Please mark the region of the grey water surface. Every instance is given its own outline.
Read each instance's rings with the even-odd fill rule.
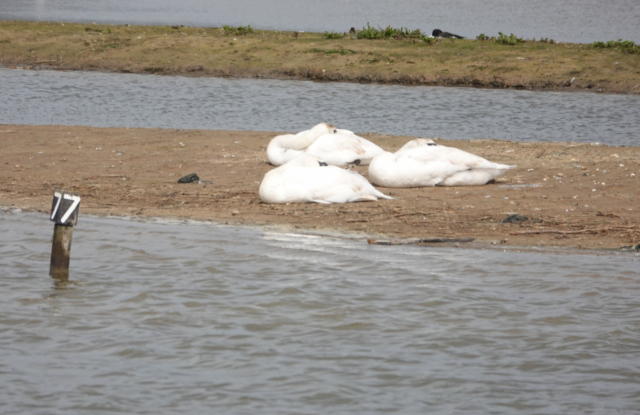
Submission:
[[[418,28],[429,34],[437,27],[472,39],[482,33],[496,37],[499,31],[528,38],[551,38],[557,41],[585,43],[622,39],[640,42],[640,3],[636,0],[482,0],[453,0],[443,1],[413,0],[394,1],[374,0],[237,0],[233,1],[213,0],[26,0],[1,0],[0,5],[0,20],[34,20],[68,22],[92,22],[117,24],[180,25],[205,27],[240,26],[250,25],[258,29],[347,32],[352,27],[359,29],[370,23],[373,27],[406,27],[413,30]]]
[[[362,414],[385,413],[418,414],[636,414],[640,405],[640,257],[636,254],[582,255],[491,251],[468,249],[368,245],[365,240],[281,233],[203,223],[105,218],[81,216],[73,235],[70,284],[57,283],[47,276],[53,225],[46,215],[5,210],[0,213],[0,414],[84,414],[105,413],[142,414],[209,413],[232,414]]]
[[[170,76],[0,69],[0,89],[3,97],[0,101],[0,123],[40,125],[84,125],[102,127],[130,127],[275,131],[298,132],[324,121],[352,131],[453,139],[497,138],[503,140],[526,141],[564,141],[634,146],[640,145],[640,96],[587,93],[567,93],[412,86],[245,79],[197,78]]]

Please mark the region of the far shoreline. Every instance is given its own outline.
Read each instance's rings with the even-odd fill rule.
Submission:
[[[346,35],[340,38],[326,38],[323,33],[253,30],[238,34],[231,29],[166,26],[141,26],[13,21],[0,21],[0,67],[8,68],[86,71],[207,77],[304,80],[327,82],[370,83],[397,85],[450,86],[541,91],[589,91],[640,95],[640,53],[627,53],[617,48],[596,48],[591,45],[524,40],[513,45],[500,44],[490,40],[462,39],[437,39],[427,42],[415,38],[358,39]]]

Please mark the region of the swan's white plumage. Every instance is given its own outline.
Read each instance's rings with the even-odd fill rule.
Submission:
[[[454,148],[436,145],[431,140],[420,139],[412,140],[395,153],[386,152],[373,159],[369,167],[369,177],[372,183],[386,187],[401,187],[454,186],[483,185],[501,175],[507,170],[515,168],[516,166],[494,163],[473,154]]]
[[[346,133],[339,131],[335,134],[325,134],[314,141],[310,146],[305,149],[305,153],[316,155],[328,164],[336,166],[343,166],[351,164],[368,165],[374,157],[384,152],[384,150],[372,142],[356,135],[350,132]]]
[[[267,154],[270,162],[277,166],[281,165],[295,158],[304,153],[316,155],[328,164],[339,166],[354,164],[366,165],[376,156],[385,151],[370,141],[356,135],[349,130],[337,129],[330,124],[322,123],[309,130],[294,135],[290,134],[274,137],[267,148]]]
[[[392,199],[375,189],[366,179],[356,172],[345,170],[335,166],[320,166],[320,159],[314,155],[304,154],[299,157],[288,162],[283,165],[272,170],[266,174],[260,186],[259,193],[261,200],[267,203],[281,203],[312,202],[324,204],[364,201],[374,201],[380,198]]]
[[[288,161],[301,155],[304,153],[302,149],[298,150],[294,148],[295,144],[295,135],[291,134],[275,136],[270,142],[267,148],[267,156],[270,163],[276,166],[284,164]]]
[[[312,128],[295,134],[288,134],[277,136],[271,140],[267,148],[267,155],[270,162],[274,165],[279,166],[303,154],[304,150],[309,146],[319,137],[326,134],[336,134],[335,127],[327,123],[321,123],[316,125]]]
[[[431,139],[423,138],[418,138],[408,142],[395,153],[397,153],[404,150],[426,146],[436,146],[435,142]]]

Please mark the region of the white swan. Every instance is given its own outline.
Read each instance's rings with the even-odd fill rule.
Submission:
[[[267,148],[267,155],[270,162],[275,166],[279,166],[303,154],[305,149],[311,145],[316,139],[325,134],[335,134],[337,131],[335,127],[327,123],[322,123],[315,125],[312,129],[293,134],[288,134],[277,136],[271,140]]]
[[[281,165],[303,153],[316,155],[329,165],[342,166],[350,164],[367,165],[376,156],[384,152],[384,150],[370,141],[356,135],[349,130],[337,129],[329,124],[321,123],[306,131],[294,135],[290,134],[278,136],[271,140],[267,149],[267,154],[270,162],[276,166]]]
[[[268,203],[281,203],[312,202],[324,204],[366,201],[374,201],[379,198],[392,199],[374,188],[364,177],[357,173],[334,166],[327,165],[315,155],[304,154],[268,172],[265,176],[259,188],[259,196],[262,201]]]
[[[368,165],[374,157],[385,152],[384,150],[372,142],[361,137],[348,130],[337,129],[337,133],[333,134],[325,134],[314,141],[304,152],[315,155],[319,157],[328,164],[337,166],[354,165]]]
[[[386,152],[373,159],[369,167],[369,177],[372,183],[386,187],[457,186],[483,185],[499,176],[508,170],[517,167],[513,165],[498,164],[459,149],[437,145],[431,139],[417,139],[409,142],[395,153]]]

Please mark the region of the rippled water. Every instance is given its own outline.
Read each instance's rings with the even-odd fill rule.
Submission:
[[[637,254],[585,255],[559,255],[446,248],[367,245],[365,241],[262,231],[203,223],[140,222],[113,218],[81,217],[73,235],[70,285],[57,284],[47,276],[53,224],[44,215],[2,211],[0,215],[0,375],[0,413],[110,413],[165,414],[186,413],[263,414],[375,413],[564,414],[633,414],[640,408],[640,339],[640,258]]]
[[[496,36],[498,32],[512,33],[529,38],[552,38],[557,41],[590,43],[596,41],[626,39],[640,42],[640,5],[637,0],[519,0],[515,1],[493,0],[450,0],[443,2],[420,0],[387,1],[381,0],[325,0],[321,1],[303,0],[237,0],[233,1],[213,0],[112,0],[108,1],[92,0],[2,0],[0,20],[29,20],[95,22],[125,24],[153,24],[219,27],[225,25],[244,26],[248,24],[260,29],[346,32],[351,27],[362,28],[369,22],[374,26],[419,28],[428,33],[437,28],[473,38],[481,33]]]
[[[31,71],[0,69],[0,82],[3,94],[11,99],[0,100],[0,123],[48,125],[88,125],[102,127],[147,127],[275,131],[301,131],[321,121],[328,121],[340,127],[356,131],[453,139],[493,138],[521,141],[551,141],[598,142],[614,145],[640,145],[640,96],[585,93],[566,93],[431,87],[411,87],[386,85],[322,83],[306,81],[170,77],[166,76],[77,72]]]

